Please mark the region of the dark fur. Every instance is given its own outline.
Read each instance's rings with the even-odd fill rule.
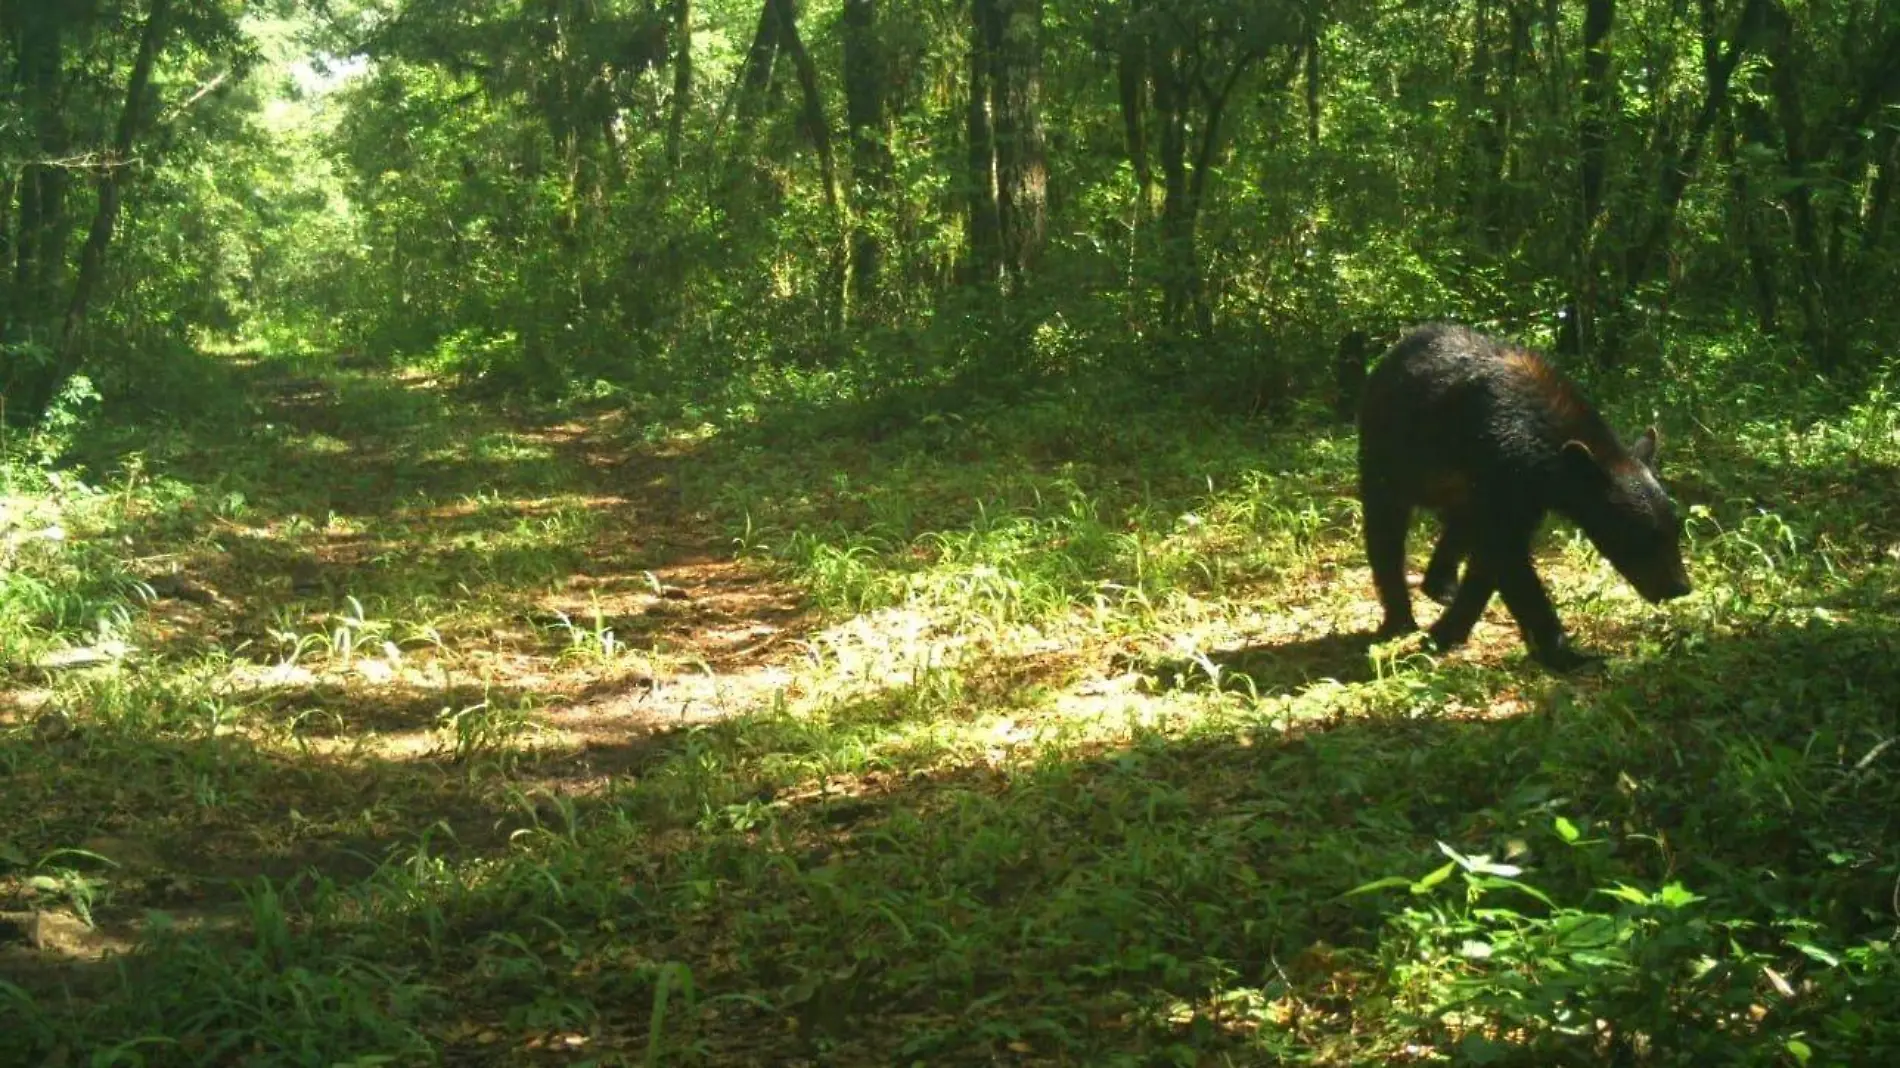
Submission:
[[[1445,649],[1464,643],[1494,592],[1501,593],[1534,658],[1560,671],[1594,659],[1571,646],[1531,562],[1532,540],[1548,511],[1569,517],[1646,599],[1658,603],[1691,591],[1679,550],[1680,520],[1655,475],[1656,436],[1652,427],[1627,449],[1570,381],[1531,351],[1458,326],[1432,325],[1411,332],[1394,345],[1367,378],[1360,413],[1360,476],[1368,557],[1384,612],[1381,639],[1417,629],[1405,577],[1405,541],[1412,511],[1420,507],[1437,511],[1445,526],[1423,578],[1425,593],[1448,606],[1429,630],[1434,642]]]

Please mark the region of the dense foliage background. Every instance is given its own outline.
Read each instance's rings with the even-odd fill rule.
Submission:
[[[78,368],[110,380],[198,332],[238,330],[446,366],[534,392],[820,374],[825,394],[874,393],[971,377],[990,382],[1158,375],[1191,396],[1271,405],[1323,393],[1340,339],[1437,316],[1471,319],[1666,383],[1687,378],[1684,337],[1744,339],[1790,381],[1864,376],[1880,362],[1893,256],[1900,34],[1887,4],[1681,3],[1079,3],[759,4],[610,2],[279,4],[286,21],[241,17],[232,3],[7,5],[6,331],[14,418],[31,418]],[[339,85],[287,67],[307,52],[359,72]]]
[[[1892,1063],[1900,626],[1900,236],[1900,4],[1889,0],[240,0],[0,0],[0,652],[0,1031],[28,1063],[627,1062],[814,1063]],[[1623,659],[1602,678],[1558,681],[1524,669],[1507,638],[1442,663],[1347,641],[1371,616],[1345,425],[1366,365],[1410,323],[1463,320],[1543,347],[1626,428],[1656,422],[1688,521],[1696,597],[1643,610],[1574,534],[1542,558],[1568,618]],[[673,685],[720,714],[689,729],[626,711]]]

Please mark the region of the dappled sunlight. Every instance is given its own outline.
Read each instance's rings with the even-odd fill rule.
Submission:
[[[531,474],[434,490],[426,480],[324,520],[246,483],[246,509],[128,508],[149,586],[123,624],[129,659],[68,667],[9,688],[0,739],[10,820],[32,829],[0,892],[93,937],[0,952],[0,972],[30,991],[103,980],[91,962],[129,951],[137,975],[172,975],[155,944],[240,962],[281,912],[311,960],[366,939],[430,963],[473,1019],[505,1021],[519,974],[546,998],[621,998],[627,960],[679,962],[700,989],[734,995],[696,1017],[697,1040],[730,1052],[803,1027],[842,1060],[981,1059],[993,1048],[943,997],[944,974],[993,992],[995,1020],[1050,1020],[1074,1040],[1019,1039],[1018,1057],[1085,1056],[1183,1037],[1242,1058],[1326,1046],[1385,1061],[1432,1052],[1413,1029],[1359,1033],[1354,1001],[1413,997],[1407,953],[1454,957],[1405,911],[1426,895],[1352,889],[1433,872],[1445,845],[1509,856],[1554,893],[1589,902],[1598,863],[1644,886],[1672,876],[1653,848],[1585,861],[1552,827],[1677,827],[1652,795],[1729,829],[1675,855],[1704,885],[1743,859],[1805,873],[1819,862],[1749,810],[1833,715],[1884,716],[1871,705],[1896,682],[1876,654],[1897,590],[1856,552],[1812,551],[1823,532],[1723,509],[1691,527],[1698,593],[1659,609],[1640,603],[1594,551],[1564,532],[1542,541],[1537,564],[1578,640],[1612,653],[1605,670],[1560,679],[1528,662],[1512,619],[1494,602],[1465,648],[1429,656],[1414,637],[1373,646],[1378,613],[1352,510],[1338,506],[1339,450],[1307,438],[1267,461],[1272,477],[1188,475],[1242,464],[1184,447],[1138,491],[1102,470],[963,467],[961,502],[909,491],[947,471],[923,460],[829,483],[771,463],[728,436],[654,450],[570,415]],[[630,1041],[640,1023],[607,1015],[587,1026],[432,1030],[446,1057],[579,1039],[596,1048]],[[284,492],[322,499],[351,472],[312,465]],[[1736,721],[1778,745],[1754,757],[1725,743]],[[492,414],[469,435],[543,434]],[[1782,678],[1782,663],[1833,663],[1824,679]],[[809,529],[756,524],[792,513],[825,519]],[[1862,731],[1840,742],[1859,761],[1878,743]],[[158,935],[145,910],[172,915],[183,933]],[[1285,465],[1313,454],[1330,467],[1299,477]]]
[[[0,250],[0,1064],[204,1066],[836,1066],[1887,1065],[1900,1041],[1900,853],[1900,304],[1894,4],[1481,4],[545,2],[0,3]]]
[[[1883,497],[1842,518],[1764,509],[1759,486],[1723,468],[1689,520],[1694,595],[1652,608],[1567,527],[1539,540],[1536,563],[1576,640],[1611,654],[1603,670],[1557,678],[1529,661],[1510,615],[1494,601],[1464,648],[1430,654],[1417,635],[1374,646],[1379,617],[1350,486],[1350,444],[1327,434],[1266,440],[1125,419],[1141,450],[1088,456],[1005,414],[973,452],[929,435],[768,448],[742,426],[681,439],[602,413],[542,418],[480,410],[446,387],[313,378],[273,395],[296,433],[265,438],[269,466],[244,467],[248,442],[213,429],[67,516],[40,508],[33,520],[129,540],[129,560],[78,597],[15,600],[64,621],[57,653],[8,687],[0,725],[13,853],[0,858],[0,894],[74,937],[0,948],[0,973],[25,990],[107,984],[99,962],[122,953],[151,981],[252,991],[277,963],[252,947],[279,928],[307,959],[335,963],[334,945],[432,962],[410,974],[453,990],[477,1028],[422,1026],[447,1057],[625,1046],[645,1024],[623,1013],[555,1027],[510,1025],[520,975],[544,998],[650,1005],[661,960],[726,998],[695,1017],[696,1039],[725,1054],[801,1029],[841,1060],[982,1059],[998,1047],[963,1019],[943,976],[992,992],[986,1020],[1047,1022],[1072,1039],[1028,1036],[1002,1046],[1025,1062],[1193,1040],[1241,1058],[1336,1047],[1336,1063],[1425,1057],[1469,1038],[1461,1023],[1362,1030],[1354,1003],[1419,998],[1416,960],[1460,960],[1419,906],[1433,891],[1392,892],[1442,867],[1442,847],[1505,857],[1565,900],[1592,901],[1606,863],[1623,884],[1654,886],[1682,871],[1719,888],[1721,870],[1767,858],[1804,878],[1826,866],[1761,808],[1775,790],[1841,815],[1825,791],[1792,792],[1796,772],[1849,783],[1809,741],[1861,716],[1828,751],[1878,769],[1875,702],[1896,683],[1877,656],[1895,606]],[[42,568],[99,543],[71,538],[21,549]],[[1562,820],[1618,846],[1583,860]],[[1676,854],[1625,846],[1659,828]],[[234,962],[179,979],[177,959]],[[1789,662],[1833,665],[1816,680],[1787,674]],[[1724,822],[1722,836],[1689,836],[1687,820]],[[1738,720],[1760,744],[1729,746]]]

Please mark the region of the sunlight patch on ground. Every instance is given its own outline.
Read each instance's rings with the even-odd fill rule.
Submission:
[[[937,960],[995,987],[1023,1017],[1095,997],[1077,1028],[1195,1030],[1237,1040],[1336,1019],[1374,969],[1365,956],[1297,953],[1316,930],[1374,934],[1341,895],[1364,880],[1441,864],[1434,842],[1545,834],[1558,808],[1608,791],[1632,745],[1648,744],[1648,671],[1675,679],[1673,719],[1687,719],[1720,660],[1654,655],[1692,618],[1701,641],[1751,622],[1737,613],[1711,620],[1723,583],[1667,609],[1645,608],[1594,552],[1557,537],[1538,565],[1572,634],[1624,661],[1605,674],[1553,680],[1528,661],[1513,621],[1495,601],[1464,650],[1428,657],[1416,637],[1370,647],[1380,612],[1349,515],[1308,503],[1326,480],[1292,475],[1261,489],[1272,514],[1192,507],[1218,529],[1156,536],[1186,505],[1142,506],[1097,485],[1042,498],[1032,472],[974,469],[947,489],[934,470],[905,471],[848,496],[821,463],[807,486],[735,483],[710,457],[607,440],[570,419],[551,427],[510,427],[546,465],[378,468],[369,496],[342,503],[356,473],[324,459],[298,471],[307,491],[215,516],[201,507],[140,528],[139,564],[158,601],[135,606],[139,651],[123,664],[16,676],[0,719],[18,724],[12,822],[35,852],[6,871],[14,890],[81,907],[93,899],[114,938],[144,906],[192,916],[271,884],[312,893],[282,908],[293,925],[330,923],[327,906],[389,910],[355,930],[433,941],[438,978],[484,1022],[468,1041],[517,1053],[569,1028],[513,1026],[518,975],[541,994],[598,998],[597,1046],[636,1034],[623,977],[650,984],[659,962],[686,961],[700,990],[759,992],[776,999],[769,1013],[728,998],[697,1019],[718,1055],[825,1010],[826,997],[929,998]],[[1786,632],[1835,628],[1860,616],[1855,604],[1805,604]],[[754,495],[804,508],[734,539]],[[69,731],[40,739],[29,725],[44,705],[75,710]],[[1115,974],[1075,975],[1083,953],[1147,978],[1132,994]],[[1277,957],[1283,930],[1293,954],[1265,980],[1217,970]],[[313,396],[320,417],[348,427],[333,389]],[[53,857],[45,841],[97,850],[108,862]],[[911,1017],[853,1008],[884,1030]],[[797,975],[758,968],[765,955],[796,961]],[[1212,968],[1180,949],[1222,945]],[[1068,990],[1038,990],[1043,975],[1068,975]],[[524,934],[523,908],[550,921]],[[1419,597],[1419,623],[1441,610]]]

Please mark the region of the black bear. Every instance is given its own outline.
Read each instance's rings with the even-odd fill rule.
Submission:
[[[1658,439],[1653,427],[1626,448],[1572,383],[1534,352],[1456,325],[1422,326],[1400,339],[1367,377],[1360,409],[1359,473],[1368,559],[1384,614],[1380,640],[1417,630],[1406,580],[1405,549],[1411,513],[1419,507],[1436,510],[1444,525],[1421,584],[1427,595],[1447,606],[1428,631],[1434,643],[1445,649],[1464,643],[1495,591],[1501,594],[1534,659],[1554,670],[1566,671],[1599,659],[1572,646],[1531,562],[1532,541],[1547,511],[1570,518],[1644,598],[1656,604],[1692,591],[1680,551],[1681,520],[1654,472]]]

